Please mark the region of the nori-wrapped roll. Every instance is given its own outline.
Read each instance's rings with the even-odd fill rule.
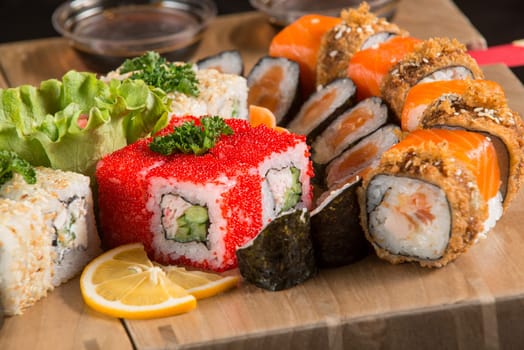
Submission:
[[[310,214],[305,208],[293,211],[285,213],[271,222],[249,243],[236,251],[239,270],[244,279],[258,287],[273,291],[286,289],[295,286],[318,273],[310,233]]]
[[[317,263],[321,267],[335,267],[349,264],[359,260],[370,254],[371,250],[371,246],[367,240],[359,221],[360,209],[357,194],[357,189],[361,184],[360,177],[354,181],[346,184],[334,190],[330,190],[325,193],[316,209],[311,214],[311,235]]]

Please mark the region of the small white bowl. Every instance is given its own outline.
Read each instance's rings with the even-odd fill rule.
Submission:
[[[286,26],[302,16],[310,13],[338,17],[342,9],[357,7],[364,1],[360,0],[249,0],[252,6],[268,15],[271,23],[280,26]],[[370,11],[381,17],[391,19],[395,13],[399,0],[367,0],[370,7]]]

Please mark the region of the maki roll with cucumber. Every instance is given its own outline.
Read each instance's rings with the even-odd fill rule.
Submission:
[[[217,271],[223,271],[237,266],[236,249],[255,237],[261,229],[285,211],[296,208],[310,208],[312,199],[310,180],[312,173],[308,147],[304,137],[285,132],[280,132],[262,125],[252,128],[247,121],[214,117],[173,120],[169,127],[153,138],[141,140],[104,158],[99,164],[96,172],[99,193],[100,223],[103,241],[109,247],[134,242],[142,242],[151,257],[164,264],[179,264]]]

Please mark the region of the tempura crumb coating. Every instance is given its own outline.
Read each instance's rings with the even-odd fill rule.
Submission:
[[[474,244],[483,229],[484,223],[488,216],[488,208],[479,191],[474,175],[449,156],[447,142],[437,144],[429,142],[426,147],[411,147],[399,150],[393,149],[384,154],[378,167],[367,176],[358,192],[361,209],[361,223],[367,239],[370,241],[379,257],[394,264],[406,262],[416,262],[425,267],[441,267],[454,260]],[[389,252],[378,244],[370,234],[368,228],[367,197],[366,190],[374,176],[381,174],[398,176],[416,179],[435,185],[444,191],[451,210],[452,219],[449,242],[442,257],[435,260],[426,260],[411,256],[396,255]]]
[[[460,127],[468,130],[484,132],[497,137],[505,144],[509,157],[509,175],[506,194],[504,201],[504,210],[507,208],[518,192],[524,180],[524,124],[520,115],[508,107],[507,101],[502,91],[495,91],[470,81],[466,92],[462,95],[445,96],[431,104],[424,112],[421,122],[423,128],[429,128],[437,126],[443,126]]]
[[[396,116],[400,118],[405,99],[411,87],[415,85],[429,75],[443,68],[459,67],[463,67],[469,70],[473,79],[483,79],[484,75],[477,63],[467,52],[466,47],[456,39],[442,38],[433,38],[422,42],[416,46],[414,51],[406,56],[393,66],[382,82],[381,89],[381,95],[388,103]]]
[[[402,30],[395,24],[389,22],[383,18],[379,18],[374,14],[369,11],[369,4],[363,3],[356,9],[352,9],[342,10],[341,14],[342,22],[329,31],[323,36],[318,54],[316,82],[317,86],[324,85],[337,78],[347,77],[347,73],[348,63],[355,52],[361,49],[366,40],[376,33],[385,32],[400,35],[407,35],[406,31]]]

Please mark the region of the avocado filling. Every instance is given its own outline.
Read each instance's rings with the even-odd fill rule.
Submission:
[[[206,207],[198,205],[193,205],[180,196],[173,194],[163,194],[160,205],[162,211],[161,222],[165,238],[171,240],[182,243],[191,242],[200,242],[205,243],[207,239],[209,220],[208,211]]]
[[[298,168],[292,166],[287,168],[269,170],[266,176],[266,180],[272,195],[274,203],[274,210],[276,216],[295,207],[300,200],[302,193],[302,185],[299,180],[300,172]]]

